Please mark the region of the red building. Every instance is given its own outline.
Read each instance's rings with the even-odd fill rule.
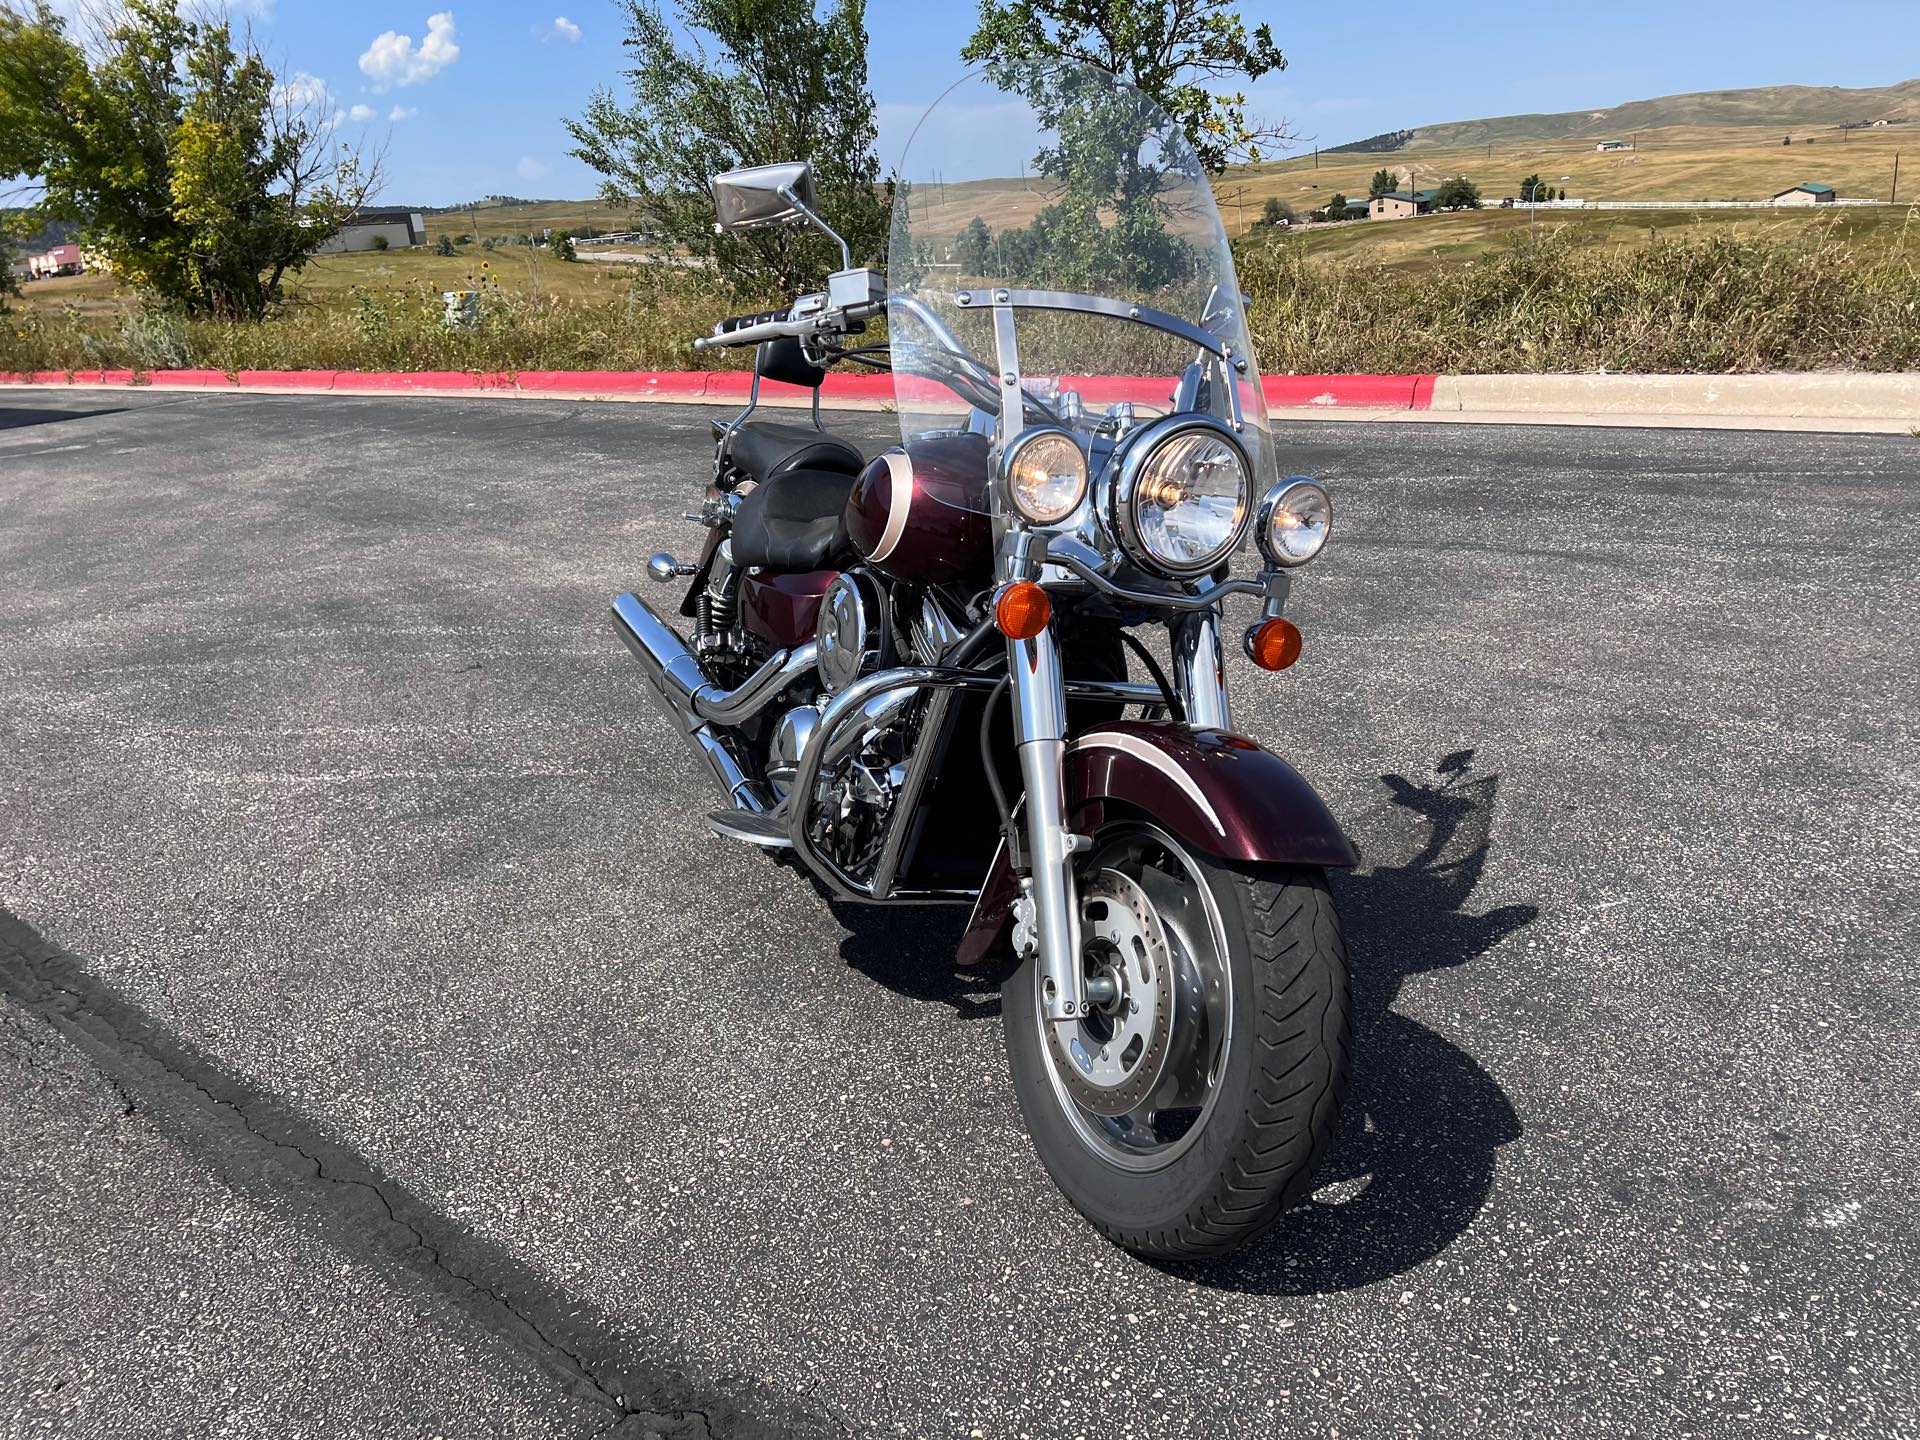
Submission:
[[[84,268],[79,247],[74,244],[59,245],[42,254],[28,257],[28,274],[35,279],[82,274]]]

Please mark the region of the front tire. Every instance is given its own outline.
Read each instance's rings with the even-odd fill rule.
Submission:
[[[1307,867],[1236,868],[1197,854],[1157,827],[1145,823],[1111,826],[1097,837],[1079,883],[1087,974],[1106,976],[1107,1013],[1047,1034],[1037,958],[1029,956],[1002,991],[1011,1073],[1026,1125],[1044,1165],[1070,1202],[1117,1244],[1148,1259],[1187,1260],[1221,1256],[1254,1239],[1301,1199],[1336,1134],[1350,1066],[1350,998],[1344,942],[1323,871]]]

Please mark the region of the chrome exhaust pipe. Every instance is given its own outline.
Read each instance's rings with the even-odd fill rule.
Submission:
[[[652,698],[665,718],[681,733],[710,772],[733,808],[761,814],[773,809],[775,802],[767,785],[754,774],[744,747],[730,729],[748,720],[779,697],[791,684],[814,669],[816,648],[813,643],[776,653],[739,687],[728,692],[710,682],[682,638],[643,601],[631,594],[620,594],[611,606],[616,631],[642,665]]]
[[[798,680],[815,670],[817,647],[813,641],[773,655],[741,685],[729,692],[711,683],[682,638],[643,601],[631,594],[620,594],[611,607],[616,629],[635,656],[641,660],[670,719],[688,731],[701,721],[732,727],[750,720]]]
[[[695,657],[678,634],[645,603],[632,594],[620,594],[612,604],[615,629],[635,657],[641,661],[653,698],[664,716],[682,732],[691,734],[701,723],[692,703],[694,695],[709,684]]]

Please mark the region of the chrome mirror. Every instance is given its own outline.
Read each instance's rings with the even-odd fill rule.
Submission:
[[[816,201],[811,167],[807,162],[799,161],[740,168],[712,177],[710,187],[716,208],[719,231],[731,232],[784,223],[808,222]]]

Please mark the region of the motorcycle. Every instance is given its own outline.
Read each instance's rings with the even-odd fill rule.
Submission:
[[[1206,175],[1179,126],[1154,101],[1101,70],[1068,64],[975,73],[941,96],[914,133],[897,182],[886,277],[860,266],[824,218],[806,162],[745,167],[710,182],[721,231],[809,225],[840,246],[842,268],[787,308],[725,320],[695,347],[756,347],[747,408],[714,426],[717,459],[696,521],[707,532],[698,562],[653,555],[651,578],[686,583],[683,634],[634,593],[617,596],[612,615],[663,713],[720,792],[712,830],[796,862],[834,899],[970,907],[957,962],[1018,961],[1002,991],[1010,1074],[1038,1158],[1073,1205],[1120,1246],[1162,1261],[1222,1255],[1259,1235],[1302,1197],[1336,1130],[1350,1063],[1346,953],[1324,872],[1357,860],[1335,817],[1293,767],[1234,729],[1223,658],[1227,601],[1249,595],[1261,607],[1242,644],[1260,671],[1284,671],[1303,643],[1285,612],[1294,571],[1323,551],[1333,518],[1323,487],[1280,477],[1231,254]],[[891,373],[901,441],[870,461],[822,423],[819,386],[836,365]],[[760,412],[767,381],[812,389],[810,422],[779,423]],[[1263,563],[1254,579],[1231,574],[1250,534]],[[1165,630],[1164,661],[1141,636]]]

